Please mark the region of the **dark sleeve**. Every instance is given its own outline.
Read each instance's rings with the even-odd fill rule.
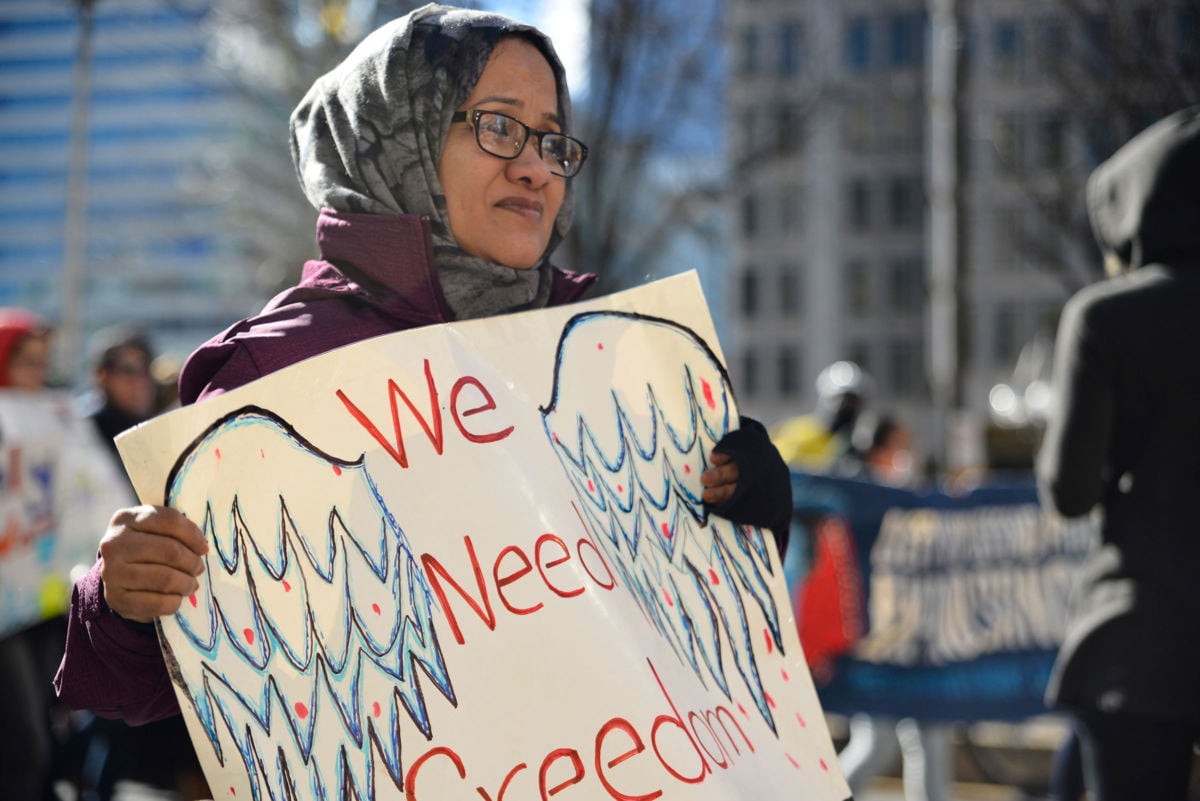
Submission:
[[[133,725],[140,725],[178,714],[180,710],[153,627],[127,622],[114,613],[104,599],[100,571],[102,562],[98,561],[88,573],[76,582],[72,595],[65,652],[54,683],[59,698],[71,708],[87,710],[101,717],[122,719]]]
[[[1108,470],[1115,417],[1116,360],[1105,346],[1100,325],[1100,311],[1097,306],[1076,296],[1064,309],[1056,340],[1053,385],[1055,403],[1037,460],[1038,490],[1044,504],[1069,517],[1085,515],[1102,499]]]
[[[739,476],[733,496],[725,503],[709,508],[710,512],[736,523],[753,525],[771,530],[775,537],[781,560],[786,552],[792,515],[792,491],[790,471],[761,423],[748,417],[740,417],[740,428],[727,434],[714,446],[713,452],[729,455],[737,465]]]

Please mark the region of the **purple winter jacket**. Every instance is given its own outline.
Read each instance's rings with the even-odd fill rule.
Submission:
[[[300,283],[273,298],[258,315],[239,322],[198,348],[187,360],[180,375],[180,399],[185,405],[233,389],[306,358],[371,337],[454,320],[438,282],[428,219],[412,215],[349,214],[326,209],[319,214],[317,236],[321,259],[306,262]],[[100,560],[74,585],[65,654],[54,683],[60,699],[73,708],[89,710],[102,717],[121,718],[135,726],[178,714],[179,708],[152,626],[121,620],[104,600]],[[578,300],[595,280],[595,276],[555,269],[548,303],[553,306]]]

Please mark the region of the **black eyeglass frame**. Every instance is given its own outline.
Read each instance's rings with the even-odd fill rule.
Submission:
[[[479,109],[456,111],[451,118],[451,123],[466,122],[470,124],[474,132],[477,145],[484,153],[506,160],[513,160],[519,157],[532,137],[536,137],[538,157],[550,167],[550,163],[544,157],[542,148],[544,136],[556,136],[573,142],[580,147],[580,157],[575,172],[568,175],[550,168],[550,172],[560,177],[571,178],[578,175],[588,155],[588,148],[582,141],[560,132],[537,129],[527,125],[517,118],[501,112]],[[479,118],[485,114],[496,116],[509,120],[524,129],[525,136],[517,150],[509,156],[486,149],[480,139],[480,131]]]

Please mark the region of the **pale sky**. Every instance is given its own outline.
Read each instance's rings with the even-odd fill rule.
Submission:
[[[482,4],[491,10],[508,15],[537,27],[550,37],[566,71],[568,83],[573,99],[577,100],[586,89],[586,64],[588,45],[588,27],[587,0],[491,0]]]

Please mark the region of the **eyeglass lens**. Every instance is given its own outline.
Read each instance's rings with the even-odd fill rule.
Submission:
[[[538,144],[540,156],[553,173],[565,177],[570,177],[578,172],[584,159],[585,149],[581,143],[567,135],[551,132],[543,132],[530,128],[514,118],[495,112],[475,112],[474,120],[479,147],[492,154],[507,159],[517,158],[531,133],[539,138]]]

